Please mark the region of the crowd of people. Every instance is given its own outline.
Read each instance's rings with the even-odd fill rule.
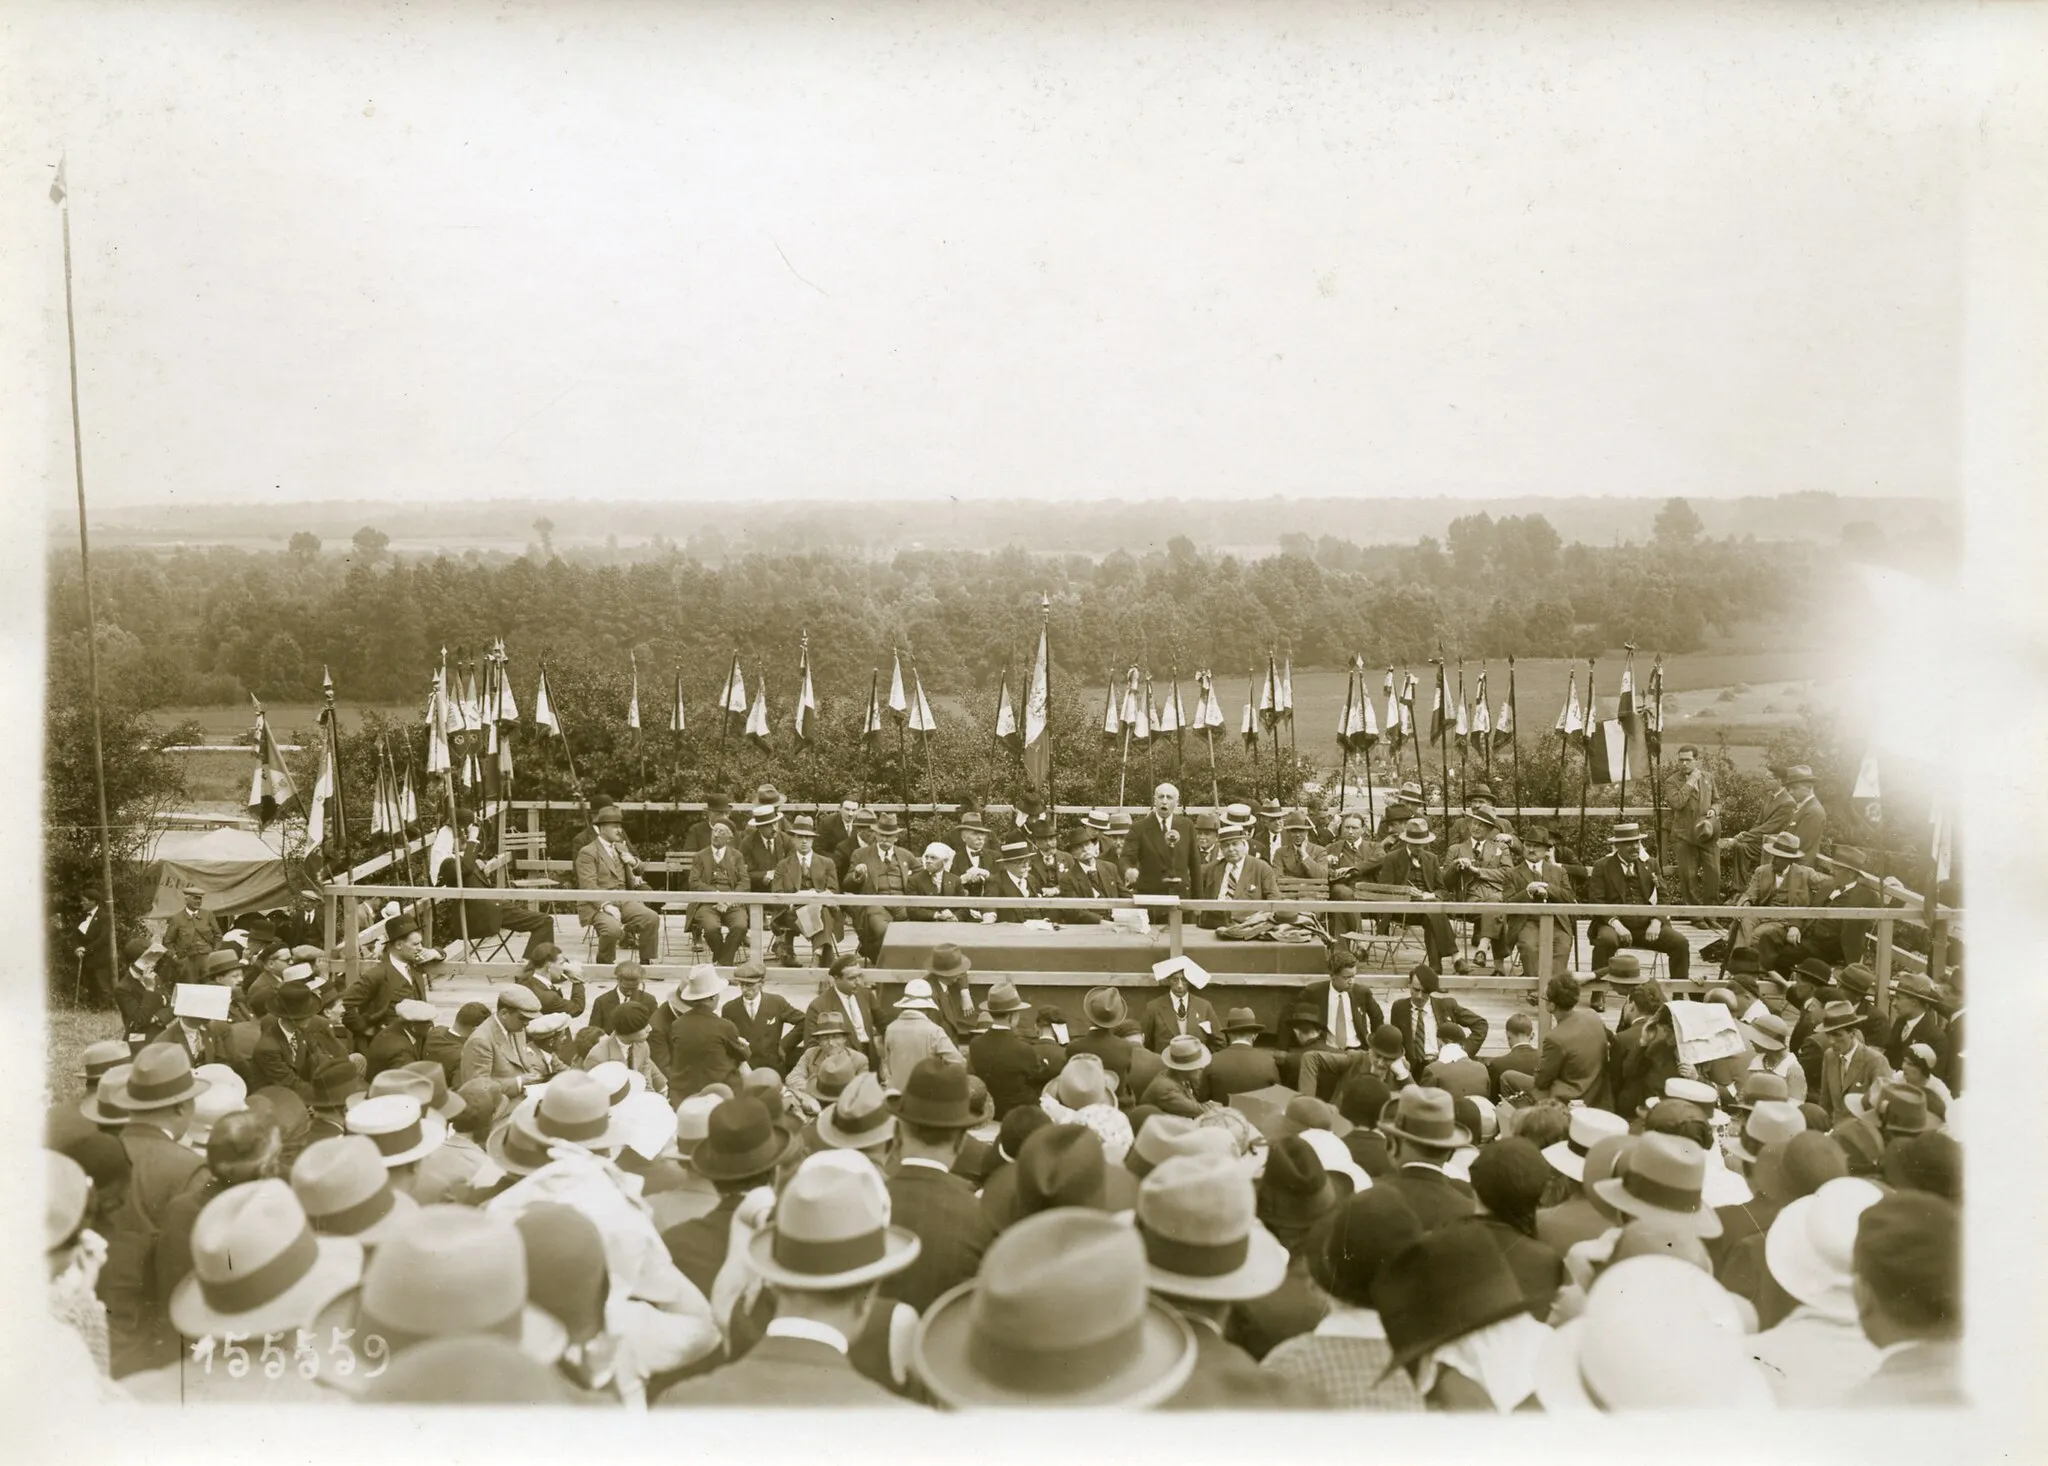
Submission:
[[[1137,1012],[1121,984],[1088,990],[1078,1015],[1025,1001],[1006,977],[980,982],[957,946],[890,997],[870,983],[859,947],[838,953],[807,1006],[766,991],[760,964],[699,965],[661,996],[629,957],[600,992],[544,937],[531,944],[520,976],[442,1023],[418,926],[399,917],[378,960],[346,984],[324,954],[223,944],[197,962],[261,1017],[249,1052],[219,1045],[220,1023],[123,1009],[128,1032],[85,1051],[85,1100],[53,1109],[47,1135],[51,1359],[80,1398],[675,1406],[864,1404],[949,1409],[996,1405],[1496,1411],[1959,1402],[1960,1075],[1953,989],[1909,977],[1881,1015],[1868,968],[1802,958],[1787,982],[1743,945],[1709,993],[1742,1034],[1742,1053],[1690,1063],[1659,981],[1617,949],[1602,982],[1626,998],[1611,1032],[1568,972],[1550,980],[1546,1031],[1517,1011],[1488,1055],[1489,1021],[1443,991],[1440,968],[1421,962],[1386,1009],[1340,947],[1270,1032],[1249,1009],[1214,1006],[1190,964],[1164,962]]]

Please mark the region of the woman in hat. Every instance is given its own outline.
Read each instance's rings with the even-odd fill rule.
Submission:
[[[1078,1052],[1069,1058],[1059,1074],[1046,1083],[1040,1099],[1040,1108],[1054,1123],[1082,1125],[1099,1137],[1110,1165],[1121,1165],[1135,1137],[1130,1119],[1117,1105],[1118,1077],[1093,1052]]]

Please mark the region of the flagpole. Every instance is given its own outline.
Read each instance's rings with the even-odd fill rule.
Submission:
[[[907,758],[907,715],[898,718],[899,748],[899,786],[904,809],[904,825],[907,833],[910,816],[910,777]],[[900,655],[897,672],[900,677]],[[892,685],[892,698],[895,689]]]
[[[1269,647],[1268,681],[1267,686],[1273,706],[1269,727],[1273,748],[1275,780],[1274,797],[1277,803],[1284,798],[1284,780],[1282,772],[1280,737],[1280,712],[1278,705],[1280,692],[1277,663],[1274,653]]]
[[[71,422],[73,433],[74,480],[77,508],[87,660],[102,887],[109,966],[108,991],[121,975],[104,758],[100,694],[97,663],[96,621],[92,592],[76,342],[71,238],[64,162],[61,158],[51,193],[60,210],[66,317]]]
[[[1443,784],[1442,804],[1444,815],[1445,838],[1448,845],[1451,822],[1450,797],[1451,788],[1448,771],[1448,751],[1452,735],[1451,709],[1449,705],[1449,688],[1447,676],[1447,662],[1440,638],[1437,655],[1434,661],[1438,671],[1438,699],[1442,707],[1443,720],[1439,740],[1441,769]]]
[[[403,817],[403,802],[401,797],[401,852],[403,856],[407,884],[417,884],[417,872],[414,859],[414,853],[411,849],[409,832],[404,829],[406,822]],[[413,785],[413,763],[409,739],[405,743],[406,782]]]
[[[1521,824],[1523,797],[1519,765],[1519,729],[1520,723],[1517,700],[1514,656],[1509,654],[1510,693],[1509,703],[1511,722],[1511,752],[1512,772],[1516,787],[1515,800],[1517,826]]]
[[[1587,741],[1583,753],[1580,817],[1575,849],[1582,863],[1591,863],[1585,861],[1585,847],[1588,805],[1590,789],[1590,758],[1591,738],[1597,730],[1597,695],[1595,691],[1595,675],[1598,659],[1589,658],[1589,674],[1585,737]]]
[[[871,696],[867,711],[864,715],[861,742],[862,748],[861,803],[864,808],[868,803],[873,741],[866,726],[869,716],[877,711],[879,669],[872,669],[871,674]]]
[[[1376,838],[1375,820],[1376,816],[1376,804],[1372,765],[1373,746],[1369,744],[1363,752],[1362,762],[1364,766],[1367,794],[1367,804],[1364,823],[1365,827],[1364,833],[1367,840]],[[1361,696],[1367,696],[1363,658],[1359,657],[1357,667]]]
[[[1340,770],[1339,821],[1340,825],[1345,810],[1348,791],[1348,763],[1349,759],[1352,715],[1355,708],[1357,671],[1355,663],[1349,668],[1345,709],[1340,730]]]
[[[1255,662],[1248,670],[1248,690],[1247,705],[1253,719],[1252,734],[1249,746],[1254,767],[1253,794],[1255,799],[1257,789],[1263,785],[1259,767],[1260,760],[1257,721],[1257,678]]]
[[[1665,857],[1662,826],[1663,814],[1661,795],[1661,704],[1662,686],[1660,653],[1653,668],[1650,725],[1657,731],[1654,745],[1646,734],[1646,747],[1651,765],[1653,820],[1653,831],[1659,879],[1663,876]]]
[[[1626,796],[1629,761],[1630,732],[1628,724],[1624,722],[1622,753],[1620,768],[1619,791],[1617,801],[1617,820],[1621,819],[1626,806]],[[1636,649],[1633,641],[1624,643],[1627,658],[1625,664],[1625,679],[1629,684],[1629,697],[1632,702],[1634,697],[1633,655]],[[1617,721],[1621,720],[1621,708],[1618,700]]]
[[[1041,639],[1045,650],[1046,698],[1044,735],[1046,743],[1046,807],[1052,823],[1056,850],[1058,834],[1058,800],[1056,791],[1054,753],[1054,704],[1052,688],[1052,670],[1053,660],[1050,653],[1049,632],[1050,604],[1049,593],[1041,591]]]
[[[1466,739],[1459,742],[1460,754],[1460,783],[1461,797],[1464,790],[1469,787],[1468,765],[1469,745],[1469,725]],[[1458,712],[1461,718],[1466,714],[1466,700],[1463,663],[1461,658],[1458,663]]]

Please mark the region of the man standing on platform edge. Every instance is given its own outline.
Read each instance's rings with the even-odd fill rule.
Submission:
[[[1170,783],[1161,783],[1155,790],[1153,809],[1134,820],[1123,850],[1125,883],[1135,894],[1191,897],[1196,889],[1196,831],[1192,820],[1179,810],[1179,790]]]

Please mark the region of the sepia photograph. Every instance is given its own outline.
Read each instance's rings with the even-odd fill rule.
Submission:
[[[2041,610],[1988,619],[2037,578],[2041,477],[2020,467],[2041,399],[1996,386],[2036,361],[1998,244],[2039,205],[2044,20],[2036,5],[780,4],[220,4],[24,3],[6,26],[10,513],[21,793],[12,1176],[23,1211],[8,1370],[51,1444],[124,1421],[124,1453],[220,1438],[283,1406],[305,1451],[344,1451],[382,1420],[573,1442],[606,1419],[716,1457],[835,1410],[1256,1411],[1173,1449],[1347,1437],[1364,1411],[1442,1455],[1458,1423],[1681,1412],[1770,1458],[1864,1454],[1890,1439],[2012,1450],[2033,1339],[1992,1328],[1979,1297],[2034,1298],[2037,1208],[1999,1189],[2038,1164],[2035,982],[1998,909],[2037,910]]]

